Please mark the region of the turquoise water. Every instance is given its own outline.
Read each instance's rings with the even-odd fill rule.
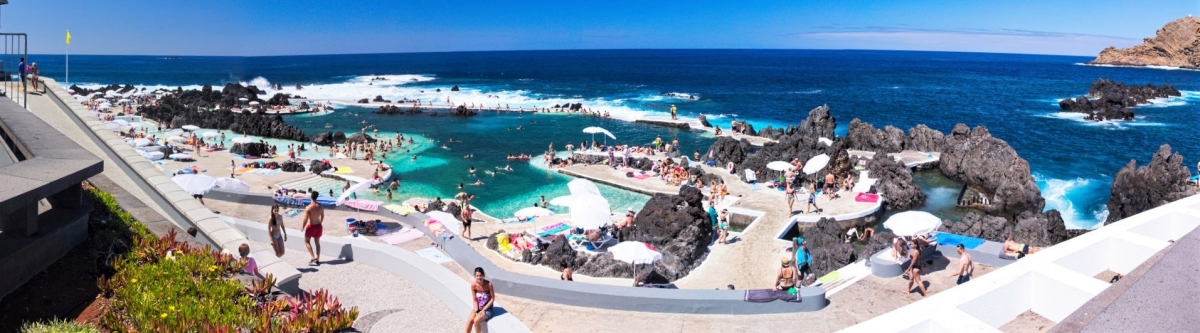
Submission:
[[[376,115],[371,108],[347,106],[328,114],[288,116],[287,121],[311,134],[331,130],[341,130],[350,134],[368,125],[374,125],[381,129],[379,137],[394,140],[398,132],[405,136],[404,146],[388,154],[384,161],[393,166],[401,181],[401,185],[392,202],[398,203],[410,197],[452,197],[459,192],[458,185],[465,184],[465,191],[477,195],[475,204],[487,214],[499,217],[511,216],[515,211],[538,202],[541,195],[548,200],[570,193],[565,184],[574,178],[547,169],[542,163],[541,154],[553,140],[556,150],[563,150],[567,140],[576,146],[593,136],[580,132],[587,126],[603,126],[618,138],[608,140],[608,144],[649,144],[659,135],[666,141],[678,139],[683,150],[689,154],[696,150],[707,150],[714,140],[709,134],[600,118],[560,114],[526,114],[485,112],[481,115],[467,118],[421,115]],[[640,209],[650,196],[603,185],[600,189],[613,210]],[[507,154],[526,154],[535,156],[531,161],[508,161]],[[476,178],[469,175],[468,168],[476,167]],[[367,195],[377,200],[386,200],[384,195]],[[508,172],[495,169],[507,166],[513,169]],[[483,186],[471,185],[478,179],[482,179]],[[550,207],[553,211],[566,212],[564,208]],[[414,135],[414,142],[411,146],[406,139]],[[485,170],[495,170],[495,175],[488,175]],[[334,127],[325,129],[327,123]],[[474,158],[463,158],[470,154]]]

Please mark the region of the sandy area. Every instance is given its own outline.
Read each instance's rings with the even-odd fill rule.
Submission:
[[[1003,332],[1020,332],[1024,333],[1029,332],[1046,332],[1056,325],[1056,323],[1031,311],[1026,311],[1011,321],[999,327],[999,330]]]

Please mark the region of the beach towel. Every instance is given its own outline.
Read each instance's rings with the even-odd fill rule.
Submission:
[[[650,175],[644,174],[638,174],[637,176],[636,174],[633,178],[641,180],[643,180],[651,177]]]
[[[394,204],[388,204],[381,207],[394,213],[405,216],[415,211],[411,207],[398,205]]]
[[[830,283],[839,280],[840,276],[839,272],[837,271],[833,271],[817,279],[818,282],[826,283]]]
[[[340,174],[349,174],[353,173],[353,172],[352,168],[348,167],[337,167],[337,170],[333,173]]]
[[[752,290],[746,290],[744,298],[745,302],[765,303],[775,301],[777,300],[791,302],[801,302],[801,297],[799,292],[793,294],[787,290],[759,289],[754,289]]]
[[[974,249],[984,243],[984,239],[949,233],[941,232],[935,235],[935,239],[938,244],[948,246],[956,246],[961,243],[966,249]]]
[[[570,226],[561,222],[556,223],[536,228],[536,233],[538,237],[547,237],[570,229]]]
[[[256,168],[250,167],[243,167],[236,170],[238,172],[250,172]]]
[[[880,195],[871,193],[865,193],[859,192],[855,197],[855,201],[860,202],[869,202],[873,203],[878,201]]]
[[[410,228],[399,232],[395,232],[387,234],[383,236],[379,237],[380,240],[391,245],[396,245],[411,241],[424,236],[424,234],[419,231],[415,229]]]
[[[299,209],[291,209],[284,213],[285,216],[290,218],[299,215],[303,211]]]
[[[421,256],[426,258],[434,262],[439,264],[449,262],[453,260],[447,256],[438,249],[433,247],[429,247],[415,251],[414,252]]]
[[[348,207],[369,211],[378,211],[379,208],[383,203],[379,201],[368,200],[362,199],[351,199],[346,201],[345,201],[344,205]]]

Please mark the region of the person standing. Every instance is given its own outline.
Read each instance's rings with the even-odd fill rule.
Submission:
[[[22,89],[27,89],[27,80],[26,76],[28,71],[28,68],[25,62],[25,57],[21,57],[18,65],[19,75],[22,85]]]
[[[305,245],[309,253],[312,258],[309,262],[310,266],[319,266],[320,244],[320,238],[323,232],[324,209],[317,202],[318,192],[311,192],[311,202],[305,209],[304,215],[305,215],[302,225],[305,239]],[[314,244],[316,248],[315,253],[313,249]],[[311,245],[309,240],[313,240]]]
[[[473,310],[468,316],[466,330],[467,333],[473,328],[476,333],[480,333],[485,322],[493,316],[492,309],[495,299],[495,292],[492,283],[485,278],[485,273],[482,267],[477,267],[474,271],[475,280],[471,283],[471,295]]]
[[[909,251],[910,265],[907,270],[909,275],[909,282],[907,286],[906,292],[911,292],[914,284],[916,284],[923,298],[928,297],[928,293],[921,280],[920,277],[924,267],[924,263],[922,262],[921,253],[924,249],[924,245],[918,238],[910,242],[911,251]]]
[[[676,120],[677,118],[677,110],[675,105],[671,105],[670,112],[672,120]]]
[[[958,269],[947,276],[953,277],[958,276],[956,284],[960,285],[969,281],[973,273],[973,267],[974,269],[973,261],[969,253],[965,252],[965,247],[961,244],[956,245],[956,251],[960,256],[960,264]]]
[[[29,70],[30,74],[32,77],[31,82],[32,80],[33,87],[35,92],[39,91],[39,78],[40,70],[39,70],[36,62],[33,62]]]
[[[280,207],[278,205],[274,205],[271,209],[268,225],[268,230],[271,240],[271,244],[277,257],[282,257],[285,252],[284,242],[287,240],[286,230],[283,224],[283,218],[279,211]]]

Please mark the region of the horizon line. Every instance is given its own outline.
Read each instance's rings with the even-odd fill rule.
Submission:
[[[90,53],[74,54],[81,56],[139,56],[162,57],[210,57],[243,58],[290,57],[315,56],[337,56],[407,54],[439,54],[462,53],[513,52],[551,52],[574,51],[873,51],[906,52],[951,53],[982,54],[1033,55],[1075,57],[1095,57],[1096,55],[1002,52],[929,50],[895,49],[845,48],[618,48],[608,49],[598,48],[596,49],[542,49],[498,50],[473,50],[439,51],[399,52],[330,53],[299,54],[277,55],[197,55],[175,54],[120,54]],[[52,55],[70,55],[67,53],[29,53],[30,56],[37,55],[41,56]]]

